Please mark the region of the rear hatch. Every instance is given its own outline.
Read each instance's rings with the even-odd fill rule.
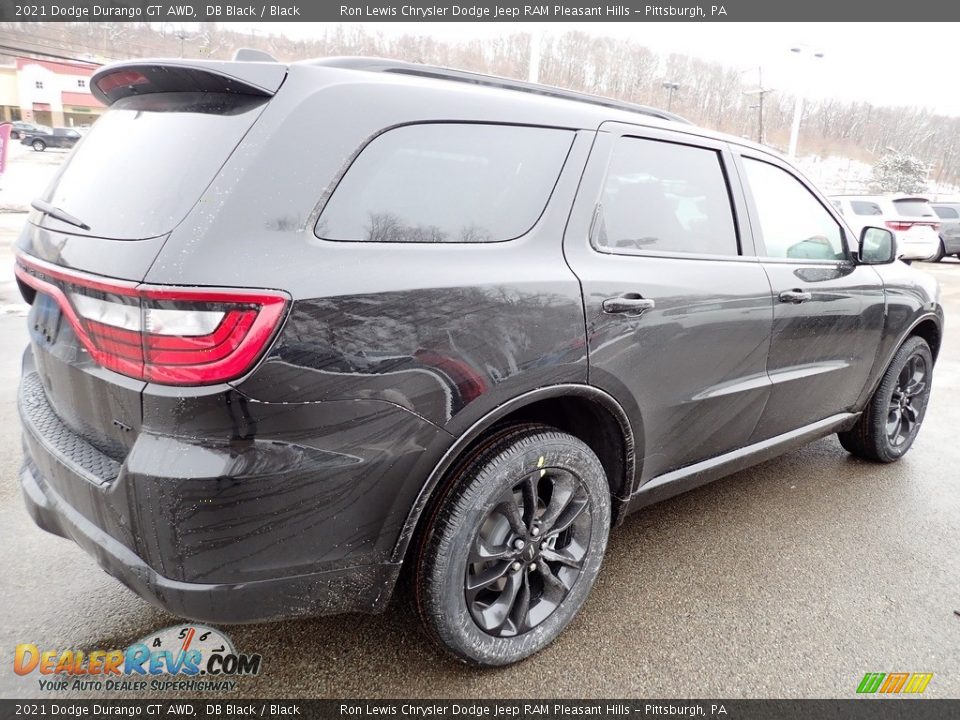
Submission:
[[[239,298],[222,291],[173,293],[162,287],[148,288],[141,283],[171,231],[187,216],[283,82],[287,67],[274,63],[232,63],[169,61],[140,61],[105,67],[92,77],[92,90],[109,108],[70,155],[46,191],[39,197],[17,244],[17,275],[22,294],[31,305],[28,321],[33,352],[25,371],[44,396],[30,401],[46,403],[59,421],[96,450],[121,461],[136,438],[141,416],[141,392],[148,381],[203,385],[205,378],[225,377],[235,368],[246,337],[262,328],[266,309],[281,310],[282,297]]]
[[[909,197],[892,199],[894,215],[886,220],[886,225],[891,229],[899,233],[904,233],[904,239],[916,238],[920,240],[929,240],[936,235],[940,225],[940,221],[933,208],[925,198]]]

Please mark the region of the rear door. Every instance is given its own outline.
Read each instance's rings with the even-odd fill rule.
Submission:
[[[762,412],[769,390],[766,368],[772,313],[769,283],[753,252],[742,196],[730,179],[730,154],[726,144],[693,135],[609,122],[601,127],[581,185],[564,241],[567,258],[583,288],[591,383],[614,395],[629,413],[643,459],[641,482],[666,472],[722,453],[747,443]]]
[[[770,397],[752,440],[758,441],[787,432],[850,409],[860,396],[872,368],[884,323],[884,292],[878,273],[872,267],[854,264],[848,245],[846,230],[825,199],[785,164],[764,153],[744,150],[738,154],[738,164],[750,206],[753,232],[763,267],[771,282],[774,322],[769,355],[768,370],[772,384]]]

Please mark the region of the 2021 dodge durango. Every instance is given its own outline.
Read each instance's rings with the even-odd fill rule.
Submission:
[[[476,665],[502,665],[527,657],[555,639],[582,606],[599,571],[610,530],[630,512],[835,432],[850,453],[879,462],[895,461],[910,448],[925,416],[944,321],[934,280],[899,261],[891,231],[867,226],[856,239],[830,203],[791,166],[763,147],[704,130],[660,111],[513,81],[385,60],[330,59],[304,62],[133,61],[104,67],[93,76],[93,91],[108,108],[34,207],[17,245],[16,276],[31,312],[19,399],[25,458],[21,479],[26,505],[39,527],[73,540],[136,593],[178,615],[219,623],[384,609],[403,570],[428,635],[456,658]]]

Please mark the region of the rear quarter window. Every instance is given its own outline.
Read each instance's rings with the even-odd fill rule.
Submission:
[[[559,176],[573,140],[573,132],[567,130],[501,125],[438,123],[398,127],[375,138],[359,154],[340,181],[320,215],[315,231],[318,237],[334,241],[466,243],[496,242],[514,239],[529,231],[542,214]]]
[[[882,216],[883,214],[882,210],[878,204],[866,201],[850,201],[851,208],[854,214],[862,216]]]
[[[960,214],[953,208],[942,206],[933,206],[936,213],[941,219],[952,220],[960,218]]]

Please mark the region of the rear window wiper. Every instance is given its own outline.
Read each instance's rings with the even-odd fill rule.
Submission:
[[[57,207],[41,199],[35,199],[30,202],[32,208],[44,214],[66,223],[85,230],[91,230],[90,226],[85,223],[76,217]]]

